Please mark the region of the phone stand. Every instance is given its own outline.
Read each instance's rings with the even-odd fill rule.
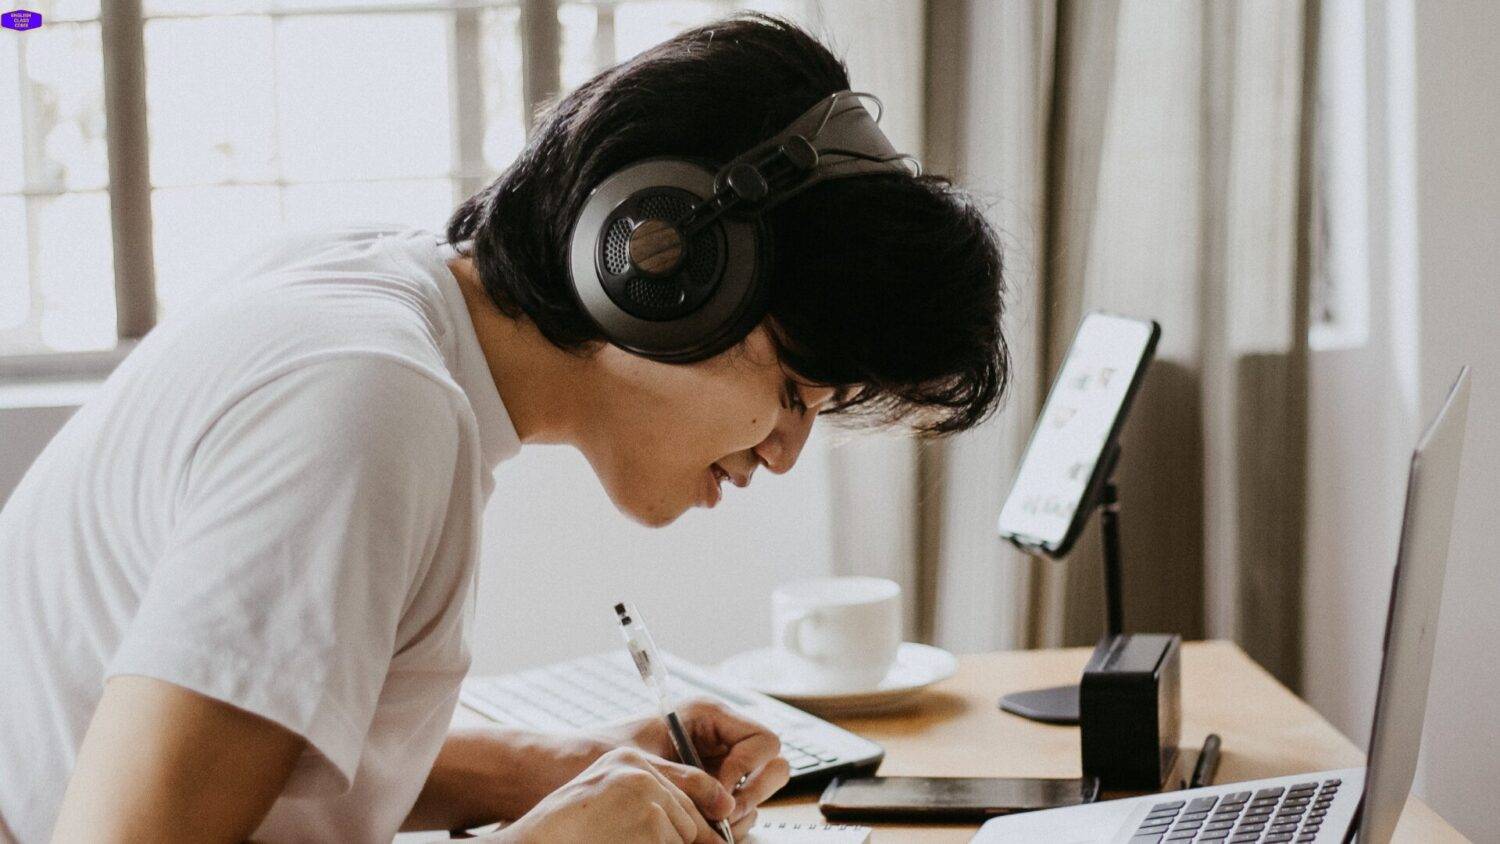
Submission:
[[[1117,489],[1112,478],[1107,474],[1095,506],[1100,510],[1102,550],[1104,561],[1106,611],[1106,633],[1096,647],[1096,651],[1111,648],[1112,641],[1123,633],[1123,612],[1118,520],[1119,507]],[[1079,686],[1075,684],[1011,693],[1000,698],[999,706],[1002,710],[1035,721],[1063,725],[1078,725],[1080,716]],[[1117,446],[1111,454],[1108,464],[1111,474],[1118,455]]]

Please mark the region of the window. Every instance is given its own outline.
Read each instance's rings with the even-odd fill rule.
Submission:
[[[1363,5],[1332,4],[1325,9],[1319,37],[1311,232],[1312,260],[1309,299],[1309,346],[1317,351],[1361,348],[1368,342],[1372,270],[1369,153],[1373,128],[1369,121],[1369,45],[1374,39]]]
[[[559,86],[565,92],[611,64],[684,29],[741,8],[755,8],[806,20],[817,0],[508,0],[148,0],[107,3],[105,21],[98,0],[26,3],[45,17],[40,29],[0,33],[0,356],[27,356],[107,350],[183,306],[265,236],[285,226],[363,220],[441,229],[452,208],[497,176],[524,144],[528,114]],[[149,250],[128,242],[135,228],[117,230],[111,219],[134,220],[112,204],[149,210]],[[132,48],[142,52],[145,77],[107,73]],[[106,121],[105,88],[110,87],[118,126]],[[110,171],[134,176],[111,192]],[[143,311],[146,318],[124,325],[116,315]],[[530,14],[557,25],[525,26]],[[145,144],[130,126],[144,127]]]
[[[105,348],[115,344],[115,306],[107,192],[109,187],[98,1],[42,5],[44,26],[24,32],[0,30],[0,352],[48,350],[70,351]]]

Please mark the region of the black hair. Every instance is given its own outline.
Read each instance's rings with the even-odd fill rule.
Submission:
[[[1010,361],[1001,328],[1003,281],[998,239],[980,209],[944,177],[885,174],[831,180],[813,186],[766,212],[775,247],[767,324],[784,368],[805,382],[844,388],[828,412],[884,423],[905,422],[923,434],[944,434],[970,428],[992,413],[1005,391]],[[789,21],[752,12],[687,31],[589,79],[542,114],[523,152],[494,182],[461,205],[446,224],[450,243],[474,239],[472,256],[487,293],[505,315],[529,318],[554,345],[581,353],[604,339],[577,301],[569,280],[569,232],[590,191],[614,171],[640,159],[665,155],[724,162],[780,130],[828,94],[850,88],[846,67],[821,42]]]

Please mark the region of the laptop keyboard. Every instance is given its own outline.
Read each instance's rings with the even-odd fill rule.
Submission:
[[[465,704],[501,724],[544,731],[563,731],[594,728],[657,712],[656,700],[650,696],[624,651],[573,660],[502,676],[466,679],[462,695]],[[773,701],[759,705],[752,699],[727,688],[705,686],[677,672],[669,675],[669,691],[677,700],[700,695],[716,698],[744,711],[779,735],[782,744],[781,755],[788,760],[793,780],[813,781],[853,763],[872,770],[879,757],[879,748],[832,725]]]
[[[1320,783],[1308,782],[1285,787],[1270,787],[1254,792],[1244,791],[1156,803],[1130,840],[1132,844],[1158,844],[1162,842],[1226,842],[1230,844],[1274,844],[1315,841],[1323,820],[1341,785],[1341,779],[1333,778]]]

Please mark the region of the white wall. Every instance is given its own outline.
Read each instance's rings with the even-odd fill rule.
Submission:
[[[1323,267],[1338,292],[1339,316],[1330,326],[1314,326],[1310,356],[1307,551],[1303,607],[1303,695],[1331,722],[1361,746],[1367,741],[1378,675],[1390,577],[1396,554],[1409,458],[1426,407],[1419,407],[1418,271],[1415,262],[1415,178],[1411,131],[1413,50],[1409,0],[1366,5],[1360,0],[1339,0],[1325,4],[1320,52],[1320,131],[1324,145],[1324,232],[1330,244]]]
[[[1500,471],[1500,187],[1500,49],[1492,35],[1500,29],[1500,4],[1480,0],[1367,2],[1374,38],[1370,63],[1368,273],[1370,311],[1367,342],[1313,352],[1311,375],[1309,566],[1305,589],[1305,683],[1308,700],[1361,746],[1367,739],[1409,452],[1421,426],[1433,413],[1462,363],[1475,368],[1465,457],[1416,792],[1474,840],[1493,840],[1500,812],[1490,792],[1500,776],[1500,734],[1495,730],[1494,701],[1500,698],[1500,673],[1494,655],[1500,648],[1500,498],[1492,489]],[[1416,231],[1415,243],[1403,241],[1402,228]],[[1402,38],[1411,66],[1401,67]]]
[[[1494,712],[1500,696],[1500,610],[1500,496],[1495,491],[1500,472],[1500,150],[1495,146],[1500,130],[1500,4],[1485,0],[1448,0],[1417,5],[1417,143],[1420,178],[1418,196],[1422,290],[1422,407],[1435,407],[1461,363],[1475,367],[1462,478],[1441,621],[1421,773],[1423,793],[1436,809],[1475,840],[1495,840],[1500,811],[1492,792],[1500,777],[1500,732]]]
[[[698,661],[717,661],[739,650],[770,643],[769,598],[775,583],[830,572],[831,532],[828,506],[828,440],[817,428],[797,466],[784,476],[759,471],[748,489],[727,488],[724,500],[713,510],[692,510],[668,527],[653,530],[633,524],[615,511],[582,457],[568,447],[529,447],[497,471],[497,486],[487,512],[474,641],[475,673],[492,673],[622,646],[612,621],[611,605],[621,599],[635,600],[661,647]]]
[[[28,406],[0,407],[0,507],[5,502],[34,459],[71,415],[76,406],[67,403],[38,401],[20,403]],[[0,389],[0,397],[6,391]]]

